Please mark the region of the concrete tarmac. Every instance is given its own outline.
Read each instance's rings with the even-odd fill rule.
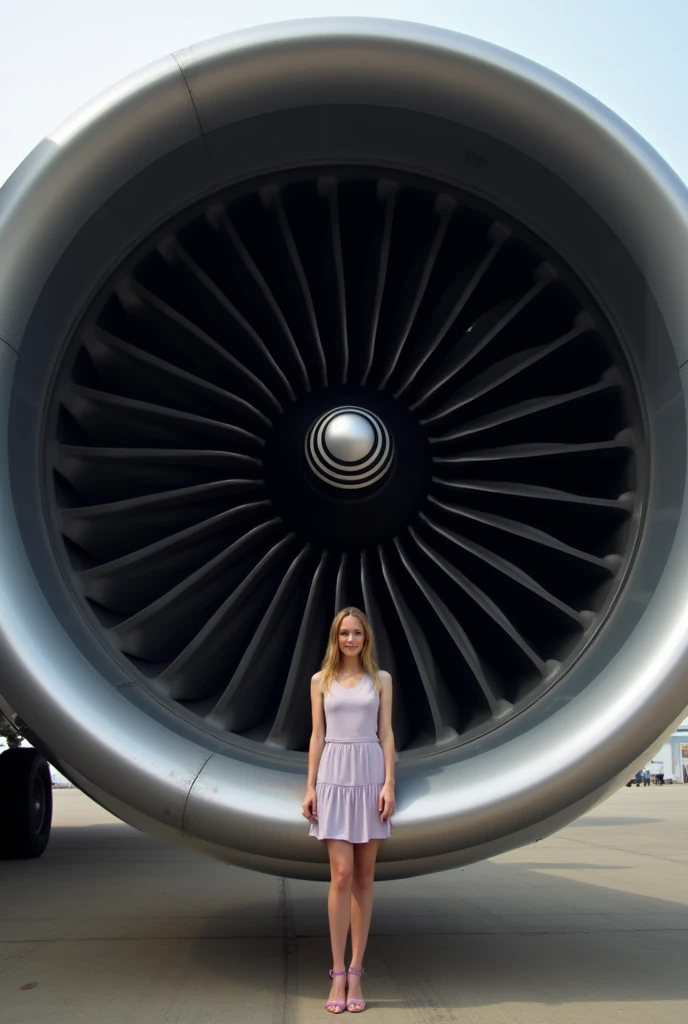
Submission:
[[[688,785],[623,789],[580,821],[541,843],[474,866],[406,881],[378,883],[364,990],[369,1003],[365,1020],[401,1024],[679,1024],[688,1018]],[[326,913],[326,885],[273,878],[211,862],[182,849],[165,846],[122,824],[75,790],[56,791],[55,827],[48,852],[37,861],[0,863],[0,1020],[5,1024],[218,1024],[226,1022],[306,1024],[325,1020],[329,959]]]

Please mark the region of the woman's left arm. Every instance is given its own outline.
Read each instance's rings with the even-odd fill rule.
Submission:
[[[378,736],[383,751],[385,770],[385,780],[380,793],[379,807],[381,820],[385,821],[394,813],[395,805],[395,744],[392,726],[392,678],[388,672],[381,671],[379,674],[382,687],[380,698],[378,722]]]

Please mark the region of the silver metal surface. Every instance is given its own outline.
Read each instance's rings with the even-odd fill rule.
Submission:
[[[342,407],[322,415],[311,428],[306,439],[306,454],[312,471],[324,482],[336,487],[346,489],[359,489],[371,486],[381,480],[389,470],[394,452],[393,442],[386,427],[375,414],[367,410],[354,407]]]
[[[343,19],[270,26],[202,44],[159,63],[102,97],[39,146],[0,192],[0,564],[0,705],[6,714],[17,714],[67,774],[108,808],[136,826],[259,870],[320,879],[328,874],[323,846],[309,838],[299,809],[306,775],[303,757],[261,759],[239,740],[226,743],[192,728],[161,700],[145,693],[113,662],[107,641],[85,628],[53,562],[36,485],[40,429],[35,414],[57,351],[108,272],[171,216],[217,188],[272,169],[275,118],[296,110],[288,131],[291,163],[343,160],[355,137],[367,163],[391,164],[452,181],[459,165],[462,185],[514,214],[552,244],[582,277],[626,341],[645,401],[652,470],[642,537],[630,578],[614,613],[554,696],[462,752],[399,767],[394,835],[382,850],[379,877],[392,878],[466,863],[542,837],[586,810],[646,758],[681,716],[688,700],[688,500],[686,492],[686,381],[679,371],[688,358],[688,202],[685,189],[658,156],[608,110],[560,78],[506,51],[454,34],[402,23]],[[356,106],[356,122],[340,122],[335,107]],[[417,131],[391,133],[411,117]]]
[[[375,439],[375,434],[368,418],[363,414],[351,412],[344,412],[336,415],[328,421],[324,431],[323,442],[323,448],[338,460],[342,462],[356,462],[362,460],[371,452]]]

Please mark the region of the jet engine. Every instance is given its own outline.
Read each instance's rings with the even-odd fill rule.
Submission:
[[[474,861],[544,837],[585,811],[626,780],[671,729],[688,702],[688,541],[685,368],[688,357],[688,205],[683,184],[633,131],[587,94],[537,65],[475,39],[403,22],[336,19],[264,27],[191,47],[155,63],[93,102],[41,143],[0,192],[0,694],[6,721],[87,794],[133,826],[259,871],[315,879],[327,878],[326,856],[301,815],[310,727],[309,678],[320,665],[332,614],[350,603],[366,609],[375,630],[378,660],[393,675],[398,803],[391,840],[381,850],[379,878],[404,877]],[[0,783],[34,794],[46,776],[15,750]],[[45,807],[33,820],[22,797],[21,827],[45,834]]]

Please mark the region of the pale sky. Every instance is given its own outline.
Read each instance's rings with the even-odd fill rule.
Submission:
[[[121,78],[169,52],[216,35],[257,24],[303,17],[346,15],[384,17],[421,22],[459,31],[494,42],[547,66],[587,90],[632,124],[688,182],[688,72],[685,65],[688,42],[688,2],[684,0],[347,0],[292,0],[288,3],[268,0],[245,2],[209,0],[99,0],[0,0],[0,184],[40,140],[78,107]]]

